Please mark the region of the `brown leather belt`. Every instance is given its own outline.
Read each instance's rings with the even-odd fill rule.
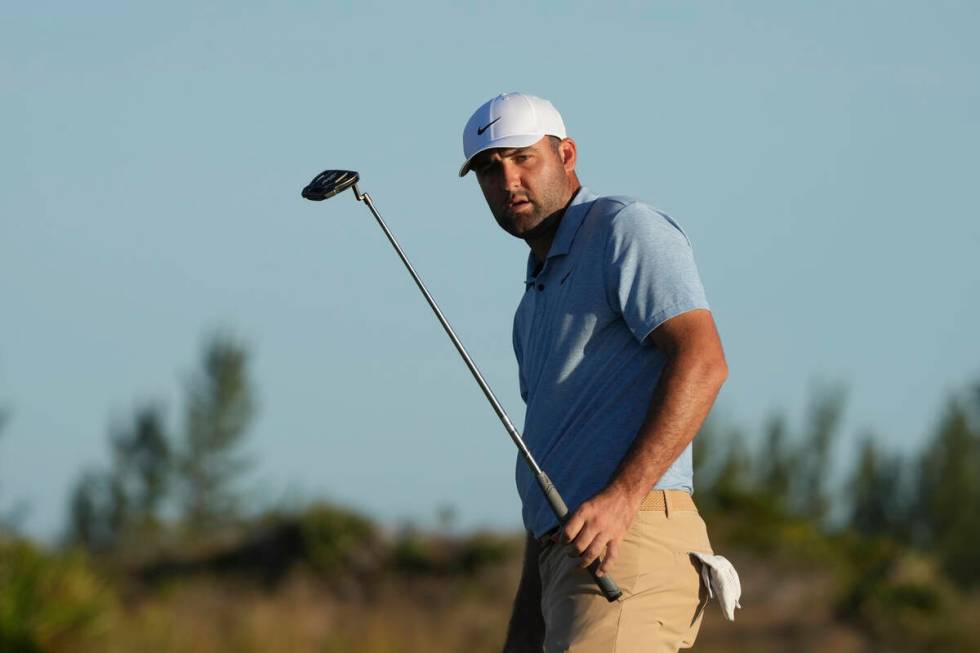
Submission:
[[[647,511],[664,512],[668,515],[674,511],[698,511],[691,494],[683,490],[653,490],[645,496],[640,505],[639,511]],[[560,530],[558,525],[538,538],[539,548],[551,543],[551,538]]]

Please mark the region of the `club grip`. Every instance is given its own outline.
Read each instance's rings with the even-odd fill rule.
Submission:
[[[558,491],[548,476],[543,471],[538,477],[539,484],[560,524],[565,525],[569,513],[568,509]],[[601,561],[597,559],[592,562],[588,568],[589,573],[607,601],[614,602],[620,597],[622,593],[618,586],[608,574],[599,577],[595,574]]]
[[[593,579],[608,602],[614,602],[621,596],[622,592],[617,585],[607,573],[600,577],[596,575],[596,571],[600,563],[600,559],[596,559],[589,565],[588,569]]]

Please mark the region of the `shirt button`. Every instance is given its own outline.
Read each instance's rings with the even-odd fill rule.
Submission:
[[[544,290],[544,287],[546,287],[542,284],[538,284],[537,287],[538,290],[540,291]]]

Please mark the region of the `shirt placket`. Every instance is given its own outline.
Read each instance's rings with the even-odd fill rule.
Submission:
[[[550,350],[549,343],[545,341],[551,331],[549,321],[549,311],[551,304],[556,298],[546,291],[550,285],[550,281],[554,279],[555,265],[554,259],[547,259],[544,265],[537,275],[532,277],[526,292],[533,293],[532,301],[531,320],[528,330],[528,348],[526,354],[530,360],[534,360],[534,367],[532,387],[536,385],[546,364]]]

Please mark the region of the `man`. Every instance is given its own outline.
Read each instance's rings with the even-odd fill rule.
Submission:
[[[562,494],[571,512],[564,526],[560,526],[527,467],[518,457],[516,478],[528,534],[521,582],[515,600],[504,651],[674,651],[694,644],[706,596],[692,552],[712,553],[704,525],[693,503],[691,444],[727,375],[726,361],[685,234],[670,217],[628,197],[597,197],[581,186],[576,174],[577,146],[551,102],[516,92],[498,96],[479,107],[465,126],[463,176],[472,169],[498,226],[529,244],[525,292],[515,315],[513,338],[522,395],[527,407],[523,438]],[[618,601],[607,603],[585,568],[600,558],[599,575],[608,573],[624,593]]]

